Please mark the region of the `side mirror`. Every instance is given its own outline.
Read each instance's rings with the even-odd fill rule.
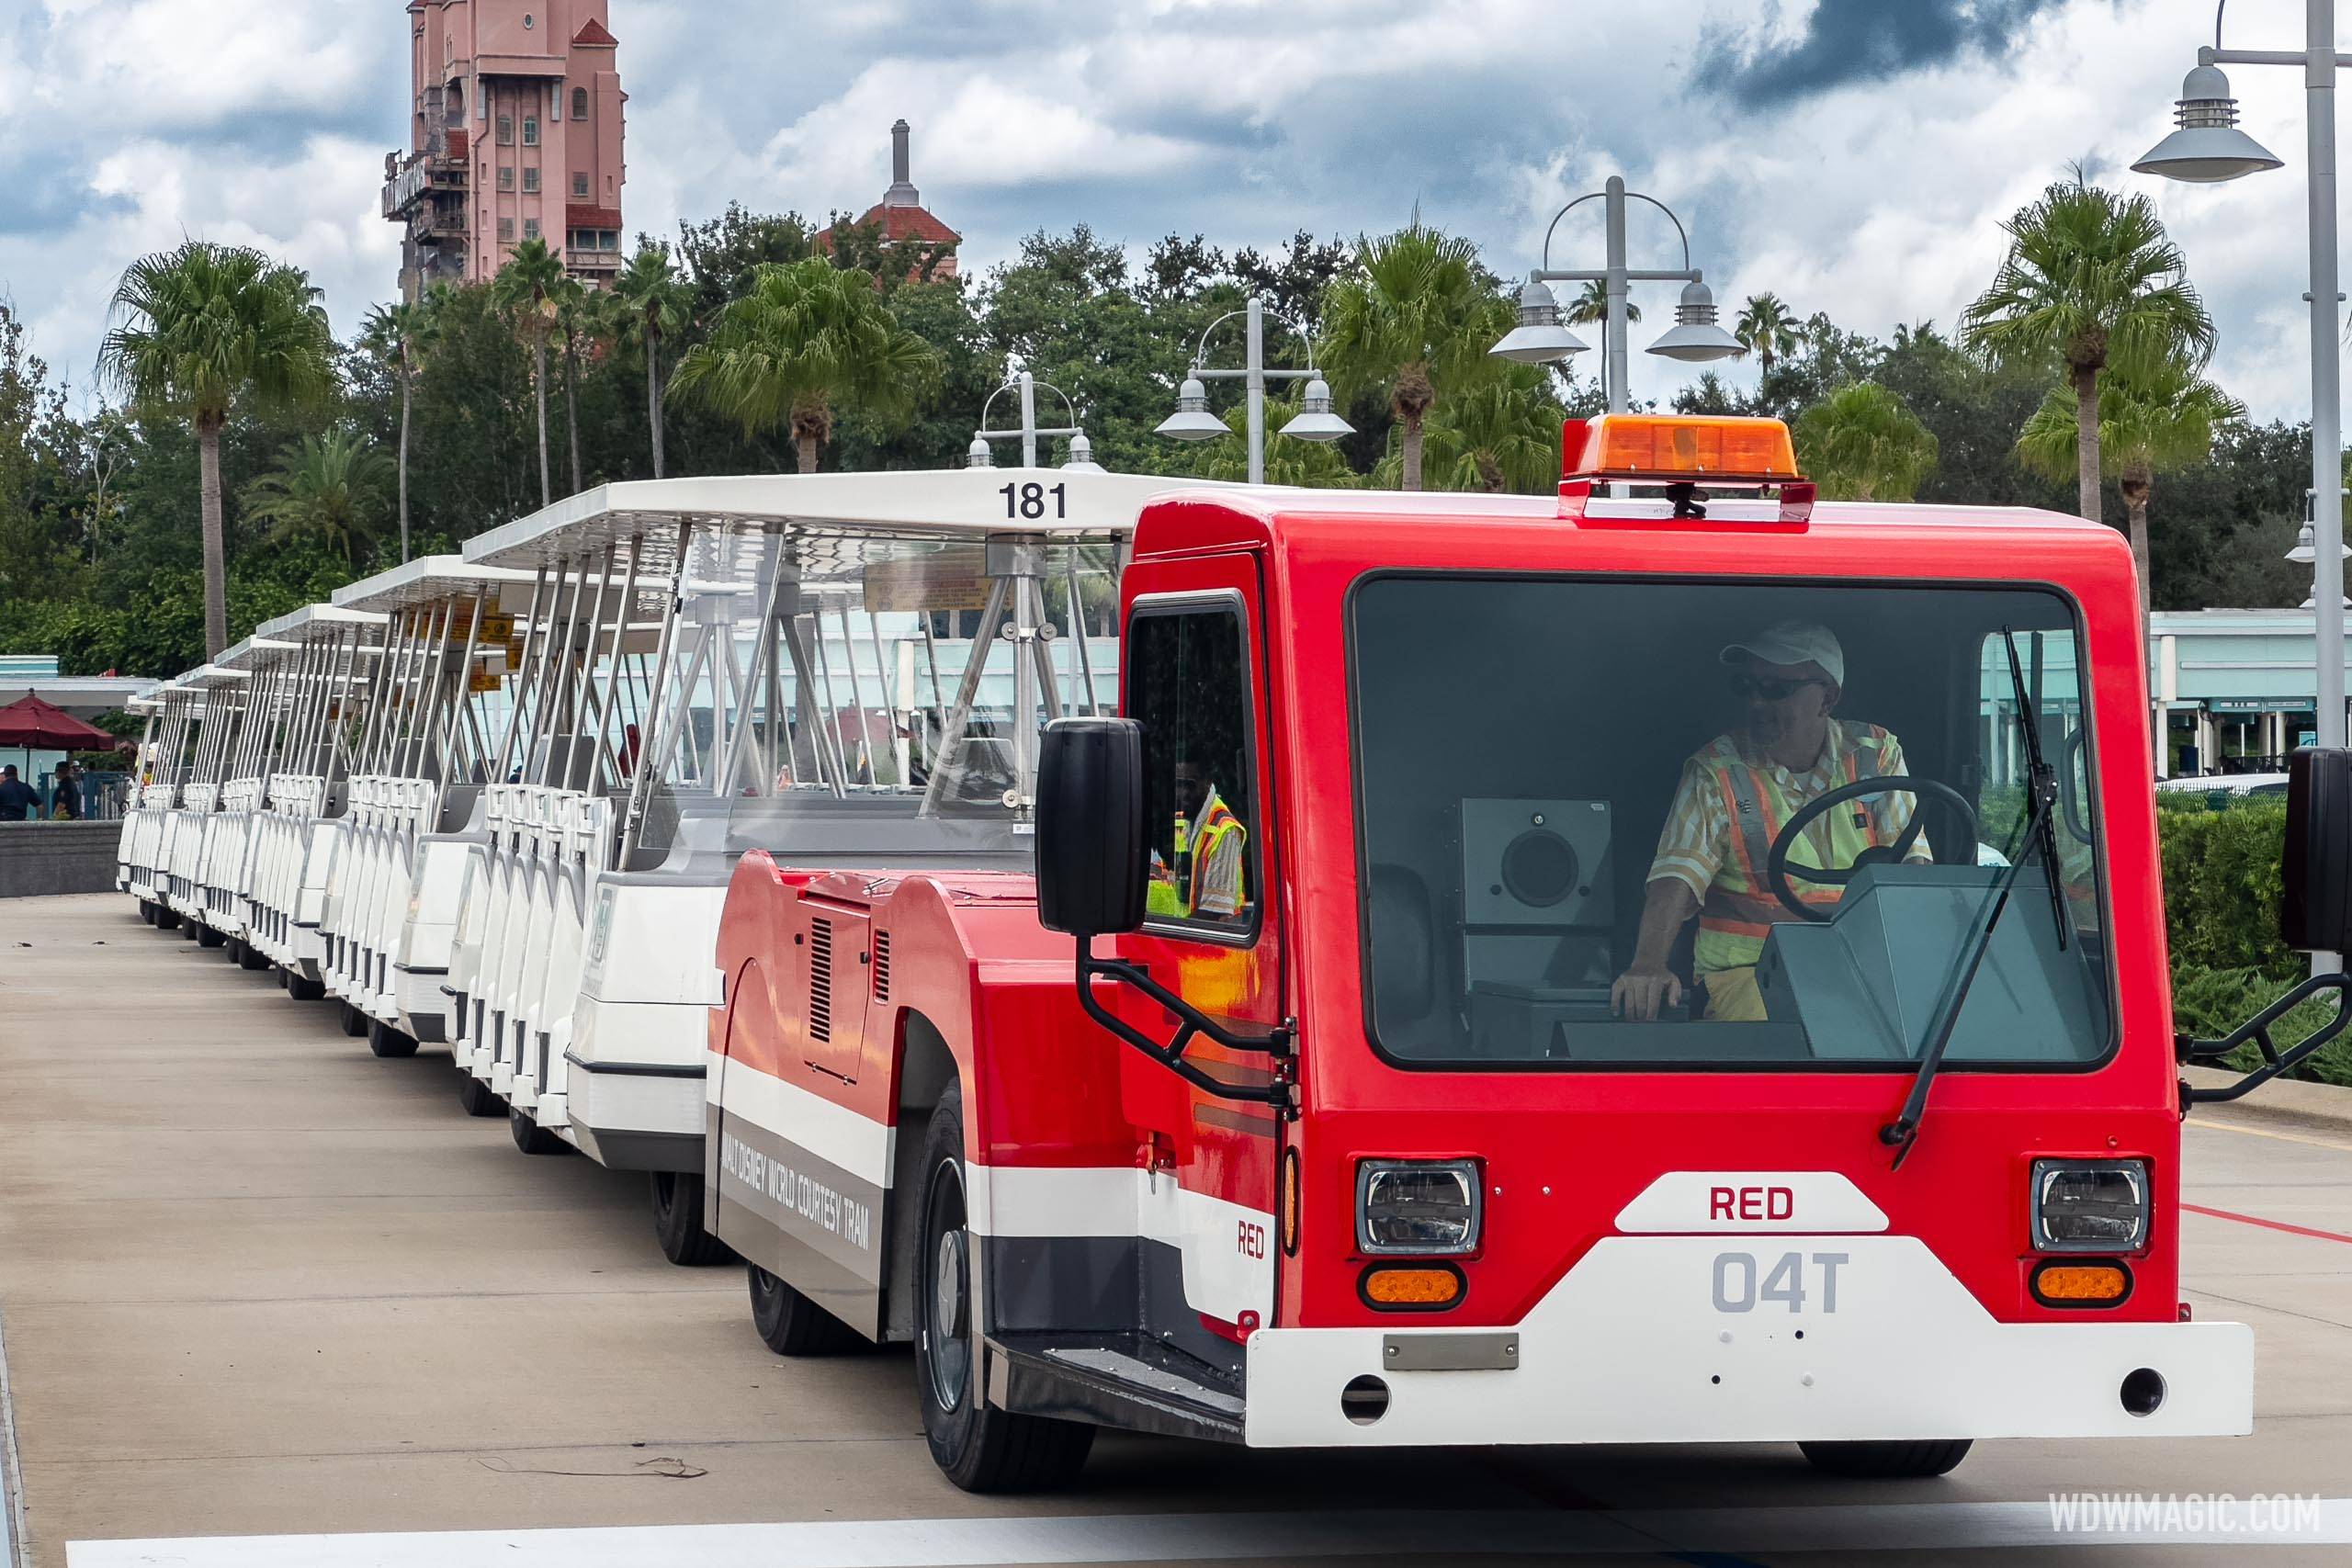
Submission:
[[[1056,719],[1045,728],[1036,779],[1036,882],[1040,922],[1047,929],[1082,938],[1140,928],[1146,909],[1147,881],[1142,727],[1132,719],[1102,717]]]
[[[2352,750],[2307,749],[2297,750],[2290,758],[2281,907],[2281,936],[2288,946],[2307,951],[2343,952],[2352,942]]]

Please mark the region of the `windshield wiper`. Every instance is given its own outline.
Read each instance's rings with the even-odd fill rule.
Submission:
[[[1933,1081],[1956,1027],[1960,1012],[1992,938],[1993,931],[2028,861],[2021,852],[2005,868],[1977,916],[1962,953],[1928,1028],[1911,1089],[1898,1118],[1880,1128],[1880,1141],[1896,1150],[1892,1168],[1898,1169],[1915,1144]],[[2040,849],[2046,869],[2059,947],[2065,948],[2067,929],[2052,813],[2059,795],[2056,775],[2042,755],[2038,710],[2028,696],[2010,627],[2002,628],[2014,696],[2014,713],[2027,757],[2027,796],[2030,807],[2019,852],[2030,844]]]

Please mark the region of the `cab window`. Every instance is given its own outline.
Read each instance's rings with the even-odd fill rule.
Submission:
[[[1127,713],[1142,725],[1147,785],[1148,921],[1232,933],[1253,930],[1260,881],[1248,664],[1243,620],[1238,604],[1191,601],[1162,607],[1137,606],[1126,638]]]

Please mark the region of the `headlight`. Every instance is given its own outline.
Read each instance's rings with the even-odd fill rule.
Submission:
[[[2037,1251],[2126,1252],[2138,1249],[2147,1239],[2149,1221],[2149,1187],[2146,1165],[2138,1161],[2035,1160],[2032,1168],[2032,1242]]]
[[[1363,1253],[1379,1255],[1443,1256],[1473,1252],[1478,1244],[1481,1220],[1478,1171],[1475,1161],[1463,1160],[1441,1162],[1368,1160],[1360,1164],[1357,1183],[1358,1243]]]

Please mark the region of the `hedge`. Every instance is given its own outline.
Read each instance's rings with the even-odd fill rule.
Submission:
[[[2305,955],[2284,945],[2278,935],[2286,808],[2277,798],[2239,801],[2220,809],[2172,803],[2160,794],[2159,835],[2176,1030],[2210,1039],[2228,1033],[2302,979],[2309,971]],[[2333,1042],[2299,1067],[2294,1076],[2352,1085],[2352,1037]],[[2300,1041],[2334,1015],[2334,1003],[2323,998],[2295,1010],[2273,1030],[2274,1042],[2282,1047]],[[2232,1065],[2249,1069],[2259,1063],[2258,1054],[2249,1045],[2232,1057]]]

